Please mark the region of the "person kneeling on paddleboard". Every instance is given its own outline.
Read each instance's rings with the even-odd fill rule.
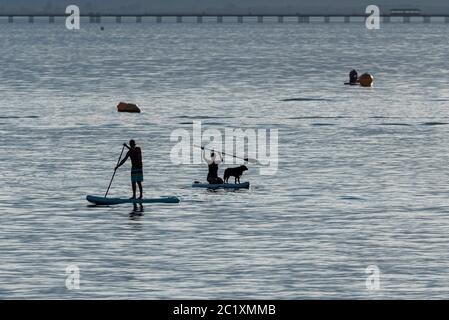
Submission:
[[[125,142],[124,147],[128,148],[129,150],[126,155],[124,159],[119,163],[115,169],[116,170],[126,162],[128,158],[131,158],[132,165],[131,174],[131,179],[132,185],[133,195],[131,199],[136,199],[136,184],[138,185],[140,194],[139,199],[142,199],[143,195],[142,180],[143,182],[143,168],[141,148],[137,146],[134,140],[130,140],[129,143],[130,146],[127,146]]]
[[[219,155],[219,159],[217,158],[215,153],[213,149],[210,155],[210,159],[207,159],[205,155],[204,147],[202,147],[203,153],[203,158],[208,165],[208,172],[207,181],[211,184],[222,184],[225,182],[219,177],[218,176],[218,164],[219,164],[223,161],[222,157],[220,153],[216,153]]]

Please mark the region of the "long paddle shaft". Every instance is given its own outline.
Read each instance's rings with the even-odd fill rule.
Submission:
[[[231,156],[235,158],[241,159],[247,162],[254,164],[258,163],[258,161],[257,159],[249,158],[244,158],[222,152],[220,152],[221,154]],[[203,147],[202,147],[195,145],[194,145],[195,147],[211,151],[213,151],[217,152],[217,151]]]
[[[113,180],[115,176],[116,171],[115,169],[111,179],[107,190],[105,194],[105,198],[107,197],[109,190],[112,184]],[[125,146],[123,146],[121,153],[117,162],[117,166],[116,164],[117,167],[120,162]]]

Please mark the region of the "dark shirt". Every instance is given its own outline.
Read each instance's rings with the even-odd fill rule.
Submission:
[[[129,150],[127,154],[131,159],[132,165],[132,169],[140,169],[143,167],[142,160],[142,156],[140,147],[136,147],[134,148]]]
[[[218,176],[218,164],[217,164],[214,162],[212,162],[212,163],[208,165],[209,169],[208,175],[207,178],[217,178]]]

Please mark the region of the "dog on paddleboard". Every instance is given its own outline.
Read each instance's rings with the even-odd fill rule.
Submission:
[[[248,170],[248,169],[245,165],[241,165],[240,167],[233,168],[229,168],[224,171],[224,177],[223,179],[225,183],[228,183],[228,179],[232,176],[235,177],[235,184],[240,183],[240,177],[242,176],[243,172]]]

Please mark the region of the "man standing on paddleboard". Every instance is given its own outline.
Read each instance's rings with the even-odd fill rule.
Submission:
[[[138,185],[140,194],[139,199],[142,199],[143,195],[142,183],[143,179],[143,168],[141,148],[137,146],[134,140],[130,140],[129,143],[130,146],[127,146],[125,142],[124,147],[128,148],[129,150],[126,155],[124,159],[119,163],[115,169],[116,170],[126,162],[128,158],[131,158],[132,165],[131,174],[131,180],[132,184],[133,196],[131,199],[136,199],[136,184]]]

